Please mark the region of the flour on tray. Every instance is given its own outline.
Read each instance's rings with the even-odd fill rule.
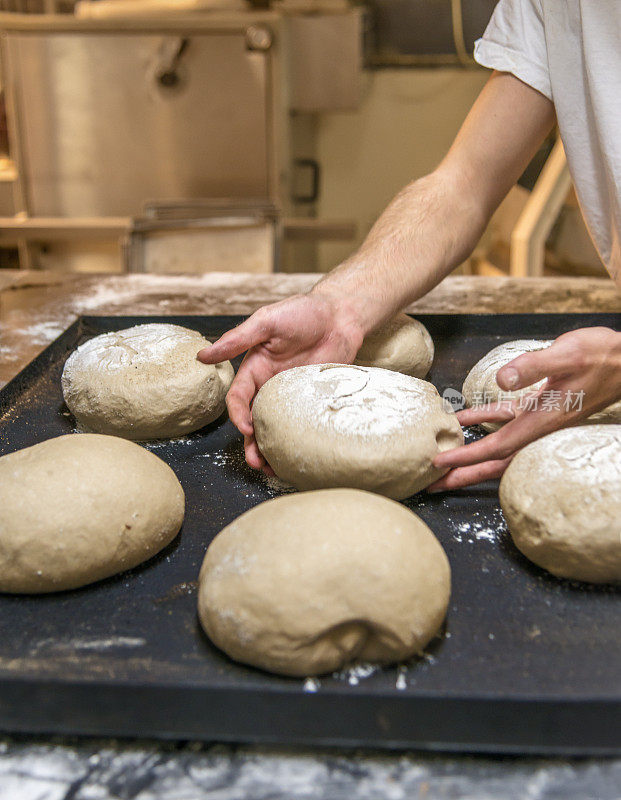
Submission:
[[[458,542],[474,543],[475,541],[486,540],[494,543],[507,532],[507,525],[501,510],[497,508],[487,512],[473,511],[467,519],[455,520],[448,515],[446,517],[453,535],[453,539]]]

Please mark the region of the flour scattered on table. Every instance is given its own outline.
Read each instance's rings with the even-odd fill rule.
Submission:
[[[347,683],[352,686],[359,685],[360,682],[382,670],[382,666],[378,664],[368,663],[361,663],[352,665],[342,670],[332,673],[332,678],[339,681]],[[414,681],[409,680],[408,665],[403,664],[398,666],[395,681],[395,689],[402,691],[408,688],[408,685]],[[302,687],[304,692],[313,693],[317,692],[321,687],[321,681],[313,677],[309,677],[305,679]],[[429,658],[434,662],[433,656],[423,660],[429,661]]]
[[[23,332],[25,336],[31,344],[38,345],[47,345],[60,336],[65,331],[65,327],[57,322],[53,321],[41,321],[41,322],[33,324],[25,328]]]
[[[463,428],[465,444],[469,444],[482,438],[486,433],[484,429],[477,425],[473,426]]]
[[[187,436],[183,436],[171,439],[151,440],[140,441],[138,443],[150,450],[160,449],[169,446],[184,445],[196,442],[198,437]]]
[[[294,487],[278,478],[277,476],[268,476],[261,472],[264,482],[269,490],[275,493],[290,493],[298,491]]]
[[[473,511],[467,520],[455,520],[448,516],[447,520],[453,534],[453,539],[458,542],[472,543],[483,540],[494,542],[507,533],[507,526],[500,507],[487,512]]]
[[[198,457],[206,459],[215,467],[226,470],[232,478],[236,479],[238,486],[248,489],[247,497],[254,496],[251,490],[256,489],[267,490],[268,496],[273,497],[286,493],[291,493],[297,491],[296,489],[275,476],[269,476],[262,472],[251,468],[246,462],[243,448],[240,442],[239,448],[225,451],[203,453]]]
[[[361,663],[354,664],[347,668],[333,673],[332,676],[337,680],[346,681],[351,685],[358,685],[360,681],[369,677],[381,669],[381,665],[372,663]]]
[[[12,347],[2,345],[0,348],[0,361],[4,362],[15,361],[19,360],[19,356]]]
[[[110,649],[123,648],[136,648],[144,646],[146,642],[145,638],[137,637],[116,636],[102,639],[80,639],[76,638],[63,641],[50,638],[43,639],[33,645],[31,652],[34,654],[41,650],[74,651],[105,651]]]
[[[407,667],[403,666],[399,666],[398,671],[395,687],[398,690],[405,690],[408,684],[407,681]]]

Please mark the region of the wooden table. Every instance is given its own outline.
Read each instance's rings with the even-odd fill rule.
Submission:
[[[319,276],[310,274],[287,274],[257,275],[230,273],[180,276],[144,275],[101,275],[9,270],[0,270],[0,386],[9,380],[81,314],[158,315],[191,314],[249,314],[261,306],[310,289]],[[604,312],[621,312],[621,292],[608,279],[557,278],[510,279],[468,276],[448,277],[425,297],[410,306],[408,310],[419,313]]]

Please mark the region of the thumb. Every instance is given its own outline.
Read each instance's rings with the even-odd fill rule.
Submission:
[[[565,372],[567,366],[554,345],[541,350],[525,353],[514,359],[500,369],[496,375],[496,381],[499,387],[506,391],[514,391],[528,387],[537,382],[552,377],[558,377]]]
[[[228,331],[210,346],[199,351],[197,355],[198,360],[207,364],[213,364],[232,359],[249,349],[270,339],[271,327],[265,320],[258,318],[256,313],[236,327]]]

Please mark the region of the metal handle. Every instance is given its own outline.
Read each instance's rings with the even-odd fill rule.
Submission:
[[[160,56],[161,60],[156,72],[156,79],[160,86],[168,89],[177,87],[180,82],[180,77],[178,71],[180,60],[189,45],[189,39],[185,38],[176,38],[172,40],[165,40],[160,51]]]
[[[271,48],[273,41],[273,36],[272,32],[269,28],[261,26],[250,26],[246,29],[245,36],[247,49],[253,51],[266,51]]]
[[[321,172],[319,163],[315,159],[307,158],[299,158],[294,160],[295,167],[305,167],[312,170],[312,182],[310,194],[298,194],[292,193],[292,201],[299,203],[312,203],[316,202],[319,196],[320,188],[320,182]]]

